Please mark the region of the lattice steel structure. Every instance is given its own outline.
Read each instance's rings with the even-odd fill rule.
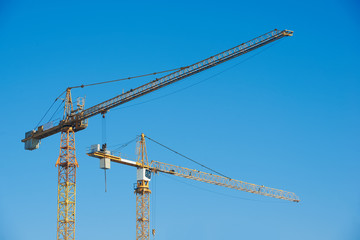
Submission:
[[[152,161],[150,167],[151,170],[155,172],[161,172],[170,174],[185,178],[208,183],[234,189],[266,196],[296,202],[300,201],[298,197],[295,193],[286,191],[251,183],[246,182],[221,176],[192,169],[182,167],[160,162],[156,161]]]
[[[138,181],[137,184],[137,188],[135,189],[136,199],[136,240],[149,240],[150,238],[150,196],[151,192],[149,188],[149,182],[147,181]]]
[[[137,170],[137,185],[135,190],[136,198],[136,240],[150,240],[150,196],[151,192],[149,188],[149,184],[151,177],[151,172],[147,170],[149,170],[149,162],[148,162],[146,146],[145,141],[145,135],[141,134],[140,142],[139,140],[138,145],[138,158],[136,163],[140,166]]]
[[[61,134],[60,149],[60,154],[56,164],[58,168],[58,202],[57,225],[57,240],[75,240],[75,214],[76,192],[76,169],[78,165],[75,153],[75,134],[71,126],[66,128],[64,128]]]

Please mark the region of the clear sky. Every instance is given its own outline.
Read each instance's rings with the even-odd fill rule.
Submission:
[[[109,80],[159,71],[185,66],[251,39],[275,28],[294,30],[293,36],[143,97],[108,113],[106,119],[107,145],[123,144],[143,132],[150,137],[192,158],[233,178],[295,192],[302,201],[298,204],[163,175],[156,176],[156,200],[152,199],[153,224],[157,231],[156,239],[194,239],[355,240],[360,239],[359,137],[360,103],[359,39],[360,35],[360,4],[357,0],[298,1],[84,1],[4,1],[0,2],[0,70],[2,111],[1,116],[0,142],[3,149],[0,168],[0,239],[9,240],[34,239],[56,239],[57,185],[57,170],[54,166],[59,153],[60,134],[43,140],[39,150],[26,152],[21,141],[25,132],[33,129],[56,97],[69,86]],[[135,197],[132,184],[136,181],[136,171],[130,167],[112,164],[112,168],[108,173],[108,192],[104,193],[104,173],[99,168],[99,162],[86,155],[87,147],[102,141],[102,121],[100,115],[89,119],[89,128],[76,134],[77,155],[79,163],[77,183],[76,239],[135,239]],[[73,90],[73,97],[86,96],[86,106],[89,107],[152,79],[148,78]],[[148,153],[150,159],[205,170],[149,142]],[[135,143],[123,150],[130,160],[134,158]],[[62,117],[59,111],[54,118]]]

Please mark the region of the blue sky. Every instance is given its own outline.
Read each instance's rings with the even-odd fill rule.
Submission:
[[[88,1],[0,1],[0,75],[2,90],[1,144],[3,149],[0,179],[0,239],[56,239],[57,170],[54,166],[59,153],[60,135],[43,140],[39,150],[25,151],[21,140],[26,132],[34,127],[57,96],[69,86],[109,80],[170,69],[187,65],[242,43],[275,28],[294,30],[294,36],[187,79],[111,111],[107,115],[107,141],[110,146],[127,142],[142,132],[168,146],[233,178],[294,192],[303,200],[298,204],[162,175],[156,176],[156,201],[152,201],[157,239],[295,239],[355,240],[360,238],[359,139],[360,101],[359,40],[360,34],[360,5],[356,0],[334,1],[217,1],[104,1],[100,2]],[[76,135],[77,156],[79,163],[77,183],[76,239],[135,239],[135,198],[132,187],[136,177],[135,168],[113,165],[108,174],[108,192],[104,193],[104,176],[97,161],[86,156],[87,147],[102,140],[102,121],[99,115],[89,120],[89,127]],[[146,78],[111,84],[73,90],[73,97],[86,96],[86,106],[89,107],[153,79]],[[198,169],[196,165],[148,142],[148,154],[150,159]],[[135,144],[123,149],[127,157],[134,158]]]

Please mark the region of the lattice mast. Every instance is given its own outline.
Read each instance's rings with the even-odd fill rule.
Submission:
[[[64,126],[61,131],[60,153],[55,166],[58,166],[58,187],[57,230],[57,240],[75,240],[75,216],[76,194],[76,169],[78,165],[75,152],[75,132],[71,126]],[[72,112],[72,102],[70,89],[68,89],[66,93],[64,112],[64,120]]]
[[[140,140],[138,143],[138,156],[137,163],[140,167],[137,168],[137,180],[136,187],[134,192],[136,195],[136,240],[150,240],[150,196],[151,192],[149,188],[149,184],[151,177],[151,173],[148,160],[147,155],[145,140],[145,135],[141,134]]]

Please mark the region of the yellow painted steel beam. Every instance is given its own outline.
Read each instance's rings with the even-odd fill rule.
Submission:
[[[149,188],[149,179],[141,174],[137,176],[137,186],[135,190],[136,198],[136,240],[150,240],[150,196],[151,192]],[[137,151],[138,156],[136,164],[142,166],[149,168],[149,164],[148,160],[144,134],[141,134],[141,138],[138,142],[138,146]],[[141,173],[143,167],[137,168]]]
[[[105,154],[107,153],[100,151],[96,151],[98,152],[87,153],[88,156],[98,158],[108,158],[113,162],[114,162],[126,165],[135,167],[139,167],[146,168],[146,166],[138,162],[133,161],[122,158],[119,156],[112,155],[110,154]]]
[[[60,153],[56,165],[58,168],[58,199],[57,222],[57,240],[75,240],[75,217],[76,195],[76,169],[78,165],[75,153],[75,134],[72,128],[63,129],[61,134],[60,149]]]
[[[249,183],[242,181],[234,179],[224,177],[217,175],[196,170],[173,165],[156,161],[151,161],[149,169],[154,172],[161,172],[181,177],[212,184],[234,189],[256,194],[270,197],[280,199],[296,202],[300,201],[299,197],[295,193],[286,191],[255,184]],[[145,168],[148,166],[140,164],[141,163],[123,159],[120,157],[109,154],[106,154],[102,152],[95,152],[86,154],[92,157],[101,158],[105,157],[110,159],[111,161],[135,167],[140,167]]]
[[[151,161],[151,169],[156,172],[157,171],[177,176],[194,180],[208,183],[225,187],[243,191],[275,198],[280,199],[287,200],[295,202],[300,202],[299,197],[294,194],[296,193],[281,190],[260,185],[254,184],[217,175],[196,170],[173,165],[155,161]]]
[[[144,192],[140,193],[136,192],[136,240],[150,240],[150,192]]]

